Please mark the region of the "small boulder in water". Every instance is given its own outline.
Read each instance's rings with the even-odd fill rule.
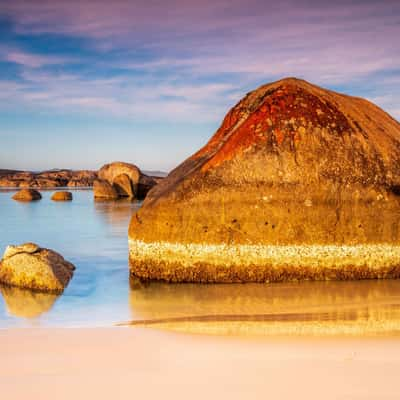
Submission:
[[[0,282],[7,285],[30,289],[37,291],[53,293],[62,293],[72,277],[75,267],[56,252],[52,250],[40,247],[33,243],[27,243],[17,246],[12,245],[7,247],[0,263]]]
[[[52,195],[51,200],[56,201],[72,201],[73,197],[71,192],[65,191],[57,191]]]
[[[42,198],[41,193],[34,189],[23,189],[19,191],[12,197],[14,200],[21,201],[32,201],[39,200]]]

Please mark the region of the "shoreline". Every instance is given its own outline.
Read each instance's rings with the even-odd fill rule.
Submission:
[[[267,314],[245,315],[203,315],[183,317],[174,317],[144,320],[134,320],[116,324],[117,327],[148,328],[177,333],[214,336],[223,336],[274,339],[285,338],[293,340],[302,339],[357,339],[363,338],[376,339],[400,339],[400,319],[395,320],[375,319],[370,315],[362,317],[356,320],[329,320],[330,314],[326,313],[305,313],[301,315],[295,315],[293,319],[291,314]]]
[[[400,365],[400,340],[388,339],[273,339],[218,337],[198,335],[187,335],[144,329],[101,328],[81,329],[40,328],[36,329],[0,329],[0,339],[4,345],[0,347],[0,389],[4,397],[10,399],[39,398],[44,400],[49,399],[93,398],[97,399],[128,398],[133,394],[146,398],[203,399],[207,396],[235,399],[252,398],[263,398],[267,394],[273,398],[290,399],[305,396],[309,399],[368,398],[390,399],[397,398],[399,391],[395,383]]]

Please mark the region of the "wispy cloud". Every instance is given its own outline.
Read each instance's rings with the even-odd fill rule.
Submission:
[[[95,78],[83,78],[79,75],[31,70],[26,70],[21,74],[22,82],[18,84],[0,81],[0,88],[3,88],[3,94],[0,98],[8,102],[22,102],[27,106],[77,112],[106,113],[110,115],[144,120],[163,121],[213,121],[220,117],[226,110],[227,104],[238,98],[239,94],[235,94],[234,85],[221,83],[198,84],[163,80],[158,82],[149,83],[130,76],[123,76],[105,79]]]
[[[395,92],[389,89],[384,89],[380,91],[382,94],[378,96],[370,97],[369,96],[369,100],[378,105],[394,117],[400,122],[400,92],[396,90]]]
[[[42,66],[62,63],[65,61],[59,58],[47,57],[26,53],[19,51],[11,51],[5,55],[5,60],[12,62],[29,67],[34,68],[42,67]]]
[[[399,35],[400,13],[400,4],[397,0],[350,2],[342,0],[335,2],[296,0],[284,0],[280,2],[249,0],[245,5],[239,0],[217,0],[204,4],[197,1],[175,0],[166,2],[117,0],[112,2],[101,0],[81,1],[16,0],[0,5],[0,12],[13,19],[17,32],[40,35],[46,33],[70,35],[91,39],[94,47],[108,51],[117,49],[128,50],[146,49],[151,55],[151,61],[124,59],[126,67],[166,68],[176,65],[183,67],[196,66],[196,73],[251,73],[265,76],[295,72],[314,75],[317,80],[321,74],[324,80],[350,78],[358,74],[366,74],[399,64],[399,44],[394,39]],[[122,60],[113,59],[117,64]]]
[[[17,48],[11,48],[3,45],[0,49],[0,61],[4,61],[12,63],[31,68],[38,68],[51,65],[64,64],[71,61],[70,59],[64,57],[60,57],[51,55],[43,55],[25,51]]]
[[[218,123],[228,109],[248,91],[263,83],[287,76],[297,76],[331,88],[371,99],[396,117],[400,119],[400,40],[400,2],[396,0],[329,1],[319,0],[284,0],[280,1],[256,0],[173,0],[167,1],[145,0],[14,0],[0,3],[0,17],[8,22],[7,35],[0,46],[0,62],[6,63],[0,83],[0,101],[2,107],[19,109],[60,111],[71,116],[84,113],[95,120],[110,116],[162,125],[162,121],[174,121],[186,124]]]

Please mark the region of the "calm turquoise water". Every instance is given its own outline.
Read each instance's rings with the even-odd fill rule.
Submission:
[[[133,320],[135,324],[157,327],[161,326],[185,331],[215,333],[306,334],[381,334],[400,335],[400,280],[341,282],[313,282],[270,284],[241,284],[223,285],[169,284],[157,282],[146,284],[129,281],[127,231],[131,215],[142,204],[125,201],[94,203],[91,190],[75,190],[73,202],[51,202],[51,192],[42,191],[43,199],[37,202],[21,203],[11,200],[12,192],[0,191],[0,252],[8,245],[32,241],[59,252],[76,266],[76,271],[69,285],[61,296],[36,293],[24,290],[0,286],[0,328],[40,326],[108,326]]]
[[[0,304],[0,327],[10,326],[57,325],[77,326],[108,325],[118,321],[130,319],[132,315],[129,305],[129,286],[127,256],[127,231],[131,213],[141,204],[124,201],[102,203],[94,202],[91,190],[74,190],[73,194],[74,198],[72,202],[54,202],[49,199],[53,191],[42,191],[43,199],[36,202],[22,203],[11,200],[12,192],[0,192],[0,250],[2,254],[7,244],[18,244],[29,241],[56,250],[76,266],[76,271],[69,285],[60,297],[42,294],[33,294],[28,291],[14,290],[1,287]]]

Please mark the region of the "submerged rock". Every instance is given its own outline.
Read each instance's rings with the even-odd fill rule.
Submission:
[[[34,189],[23,189],[19,191],[12,197],[14,200],[21,201],[32,201],[39,200],[42,198],[41,193]]]
[[[71,192],[65,191],[59,191],[57,192],[56,192],[52,195],[51,200],[56,201],[72,201],[73,197]]]
[[[43,292],[56,293],[61,293],[67,285],[73,274],[75,268],[71,263],[67,261],[59,254],[52,250],[43,248],[33,243],[27,243],[17,246],[8,246],[0,263],[0,282],[9,285]]]
[[[205,146],[170,173],[168,177],[150,191],[142,207],[132,218],[129,230],[131,273],[143,278],[173,281],[215,282],[258,282],[309,279],[347,279],[400,277],[400,228],[398,215],[400,210],[400,124],[379,108],[366,100],[336,93],[293,78],[289,78],[263,86],[250,93],[229,111],[220,128]]]

